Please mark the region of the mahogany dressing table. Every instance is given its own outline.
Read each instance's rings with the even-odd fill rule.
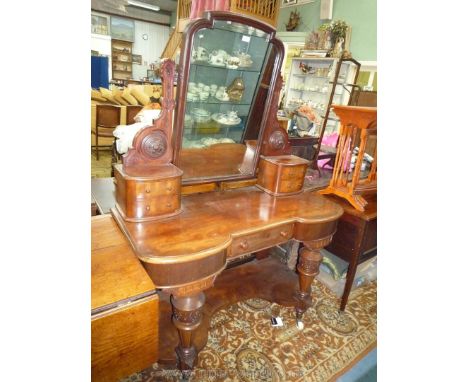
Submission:
[[[186,378],[196,363],[199,349],[194,346],[194,336],[203,319],[204,291],[216,286],[215,279],[231,263],[247,255],[294,239],[305,243],[299,255],[297,269],[299,285],[294,294],[298,326],[303,325],[301,318],[311,303],[310,286],[319,269],[322,257],[319,250],[330,243],[344,209],[315,192],[304,191],[303,186],[307,161],[292,155],[287,135],[276,120],[278,100],[281,84],[280,69],[284,54],[283,44],[275,38],[275,30],[261,22],[227,12],[207,12],[204,17],[191,23],[184,33],[178,80],[178,100],[176,106],[172,96],[174,61],[167,60],[162,63],[163,95],[162,113],[152,126],[142,129],[135,135],[132,148],[122,158],[123,164],[114,166],[116,182],[116,207],[111,210],[115,220],[157,289],[170,298],[172,306],[172,322],[179,334],[179,342],[175,350],[178,366]],[[205,87],[213,85],[232,90],[232,82],[238,83],[241,78],[245,88],[236,89],[237,93],[228,94],[229,100],[222,101],[213,96],[202,102],[186,95],[205,92]],[[208,52],[213,57],[225,56],[225,66],[206,60]],[[238,119],[231,118],[227,129],[223,118],[235,110]],[[209,131],[204,140],[199,139],[201,131]],[[171,130],[174,106],[175,124]],[[201,116],[211,114],[211,121]],[[197,159],[190,160],[192,153]]]

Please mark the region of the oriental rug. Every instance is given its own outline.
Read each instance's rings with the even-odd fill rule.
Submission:
[[[312,286],[313,305],[305,314],[303,318],[305,326],[301,332],[296,326],[294,308],[286,307],[260,299],[245,300],[220,310],[212,316],[207,346],[199,353],[198,366],[190,376],[190,381],[205,381],[252,382],[256,381],[291,382],[333,381],[350,368],[376,346],[377,334],[376,328],[377,312],[377,286],[376,281],[352,292],[345,313],[339,313],[339,300],[334,294],[315,279]],[[163,370],[156,363],[152,367],[123,379],[124,382],[134,382],[179,381],[182,375],[176,370]],[[273,327],[270,320],[272,316],[281,317],[284,323],[283,327]]]

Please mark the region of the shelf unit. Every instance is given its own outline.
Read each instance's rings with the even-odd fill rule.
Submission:
[[[307,103],[314,111],[318,119],[310,139],[314,147],[312,158],[312,166],[316,168],[322,140],[324,135],[339,131],[340,119],[332,112],[332,105],[348,105],[351,100],[351,96],[356,87],[356,83],[360,68],[360,63],[353,59],[327,58],[293,58],[286,88],[284,108],[287,112],[292,112],[298,107]]]
[[[128,41],[118,40],[112,39],[112,78],[115,80],[127,80],[132,78],[132,53],[133,43]]]

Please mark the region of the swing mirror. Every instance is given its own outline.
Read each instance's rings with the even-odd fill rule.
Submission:
[[[180,62],[180,73],[177,86],[178,99],[176,108],[174,129],[175,151],[175,163],[183,172],[183,182],[186,184],[235,179],[245,179],[254,177],[259,154],[259,142],[264,111],[267,110],[269,87],[273,70],[278,64],[276,46],[271,41],[275,31],[265,24],[233,14],[221,12],[211,12],[190,24],[184,34]]]

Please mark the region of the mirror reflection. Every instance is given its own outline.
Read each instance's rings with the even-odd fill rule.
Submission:
[[[253,174],[253,156],[247,148],[250,144],[253,148],[255,143],[252,139],[252,133],[247,132],[251,115],[262,111],[254,111],[252,106],[258,90],[261,77],[269,49],[269,43],[264,32],[250,26],[233,22],[216,20],[213,29],[200,29],[195,33],[191,50],[190,64],[187,90],[185,96],[184,130],[182,138],[179,165],[184,172],[184,179],[206,177],[219,177],[240,174]]]

